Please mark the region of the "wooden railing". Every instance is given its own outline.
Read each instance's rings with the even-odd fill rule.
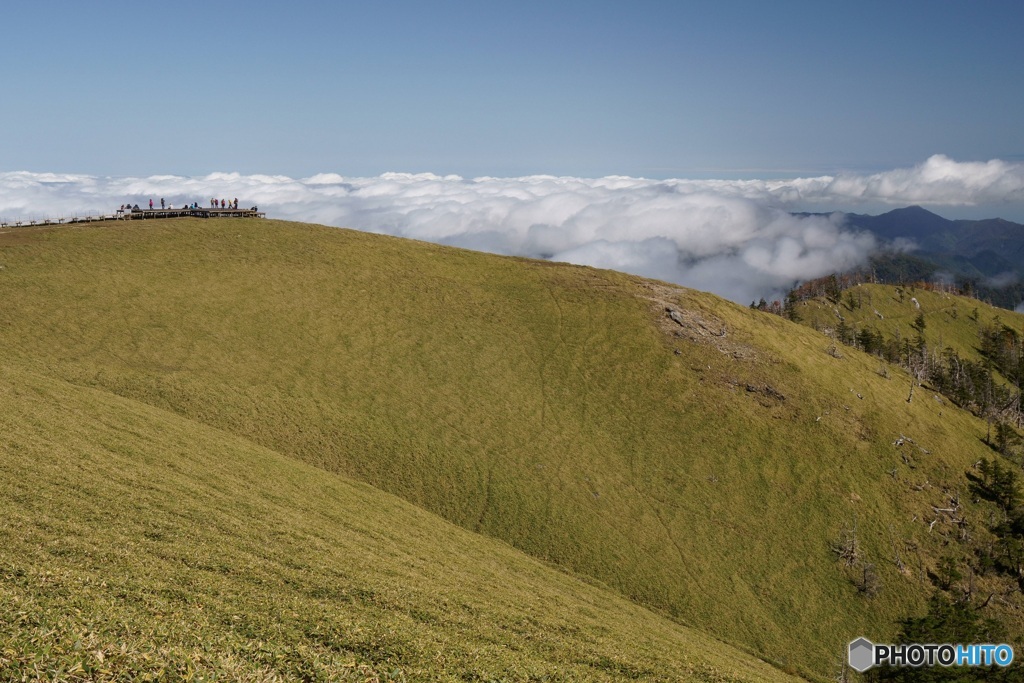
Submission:
[[[112,214],[102,214],[86,216],[78,216],[31,220],[0,220],[0,228],[41,226],[110,221],[189,217],[210,218],[265,218],[266,214],[255,209],[235,209],[205,208],[183,209],[161,209],[119,210]]]

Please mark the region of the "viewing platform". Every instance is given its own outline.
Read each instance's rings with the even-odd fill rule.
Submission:
[[[141,219],[187,217],[212,218],[265,218],[265,213],[254,209],[207,208],[201,207],[194,209],[187,208],[173,209],[148,209],[117,211],[113,219],[136,220]]]
[[[0,228],[56,225],[110,221],[190,217],[205,218],[265,218],[266,214],[254,208],[247,209],[209,208],[192,208],[160,209],[118,210],[111,214],[101,214],[89,216],[79,216],[32,220],[0,221]]]

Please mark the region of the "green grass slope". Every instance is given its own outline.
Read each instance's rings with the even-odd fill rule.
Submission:
[[[822,298],[810,300],[797,305],[797,311],[803,323],[825,331],[836,328],[840,314],[851,328],[860,329],[869,328],[881,333],[884,337],[914,340],[920,333],[912,326],[920,313],[926,322],[923,336],[928,346],[941,350],[947,347],[954,349],[960,357],[974,361],[982,360],[979,350],[979,329],[1005,324],[1019,331],[1024,329],[1024,315],[986,304],[977,300],[945,292],[928,290],[917,287],[874,284],[861,284],[846,290],[837,304]]]
[[[506,545],[463,530],[393,496],[303,464],[238,438],[140,403],[11,368],[5,362],[0,377],[0,680],[605,680],[782,681],[791,679],[769,665],[532,559]]]
[[[471,530],[501,539],[532,555],[600,580],[625,596],[796,671],[822,677],[833,675],[849,640],[861,634],[880,640],[895,634],[897,618],[922,609],[931,587],[928,577],[955,531],[929,522],[970,466],[990,452],[979,439],[986,427],[969,414],[933,400],[904,401],[910,380],[896,370],[889,379],[877,375],[878,360],[852,350],[837,359],[825,352],[829,340],[811,329],[703,294],[604,271],[475,253],[356,232],[272,221],[183,221],[0,233],[0,337],[7,363],[152,406],[386,490]],[[885,588],[873,599],[862,595],[829,546],[853,525]],[[908,454],[892,443],[903,433],[926,449]],[[679,323],[666,318],[665,306],[679,310]]]

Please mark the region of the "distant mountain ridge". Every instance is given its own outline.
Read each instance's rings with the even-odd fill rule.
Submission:
[[[942,279],[951,280],[963,288],[1000,306],[1012,308],[1024,298],[1024,287],[1020,283],[1024,278],[1024,225],[999,218],[950,220],[916,205],[876,215],[840,213],[845,228],[870,232],[888,251],[873,258],[872,266],[880,279],[889,282]]]
[[[879,240],[894,241],[902,238],[911,240],[919,247],[921,254],[926,254],[940,261],[949,261],[967,272],[972,266],[979,276],[993,276],[1008,270],[1020,271],[1024,266],[1024,226],[1000,218],[977,220],[948,220],[917,205],[874,216],[855,214],[845,214],[849,226],[871,231]]]

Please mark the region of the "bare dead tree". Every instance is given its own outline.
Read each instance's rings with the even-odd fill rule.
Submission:
[[[912,402],[913,395],[915,387],[920,385],[926,375],[927,365],[924,358],[910,359],[908,367],[912,379],[907,400],[908,403]]]
[[[845,648],[836,665],[838,670],[833,680],[837,683],[849,683],[850,681],[849,667],[847,659],[847,653]]]
[[[906,567],[900,555],[895,539],[893,528],[891,524],[889,527],[891,544],[894,555],[894,561],[897,568],[901,573],[905,571]]]
[[[832,550],[841,561],[848,567],[852,567],[856,565],[860,562],[861,556],[859,544],[857,536],[857,526],[856,520],[851,528],[842,530],[839,537],[832,545]]]

